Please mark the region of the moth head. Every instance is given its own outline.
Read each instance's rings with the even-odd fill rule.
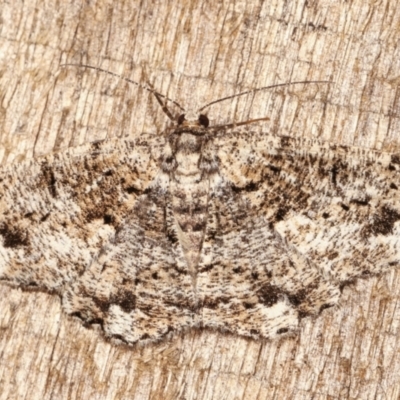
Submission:
[[[178,117],[177,122],[178,126],[186,127],[191,128],[200,128],[198,127],[207,128],[209,125],[209,121],[208,117],[204,114],[200,114],[197,118],[193,119],[186,119],[186,114],[182,114]]]

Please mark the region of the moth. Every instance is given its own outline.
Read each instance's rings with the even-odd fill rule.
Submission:
[[[80,318],[87,324],[100,324],[106,336],[129,344],[154,342],[174,333],[195,327],[214,329],[256,339],[281,337],[297,331],[300,319],[337,304],[343,286],[357,278],[382,273],[400,262],[400,216],[399,185],[400,155],[332,144],[316,140],[274,135],[248,122],[212,127],[202,109],[226,98],[211,103],[201,109],[197,119],[189,118],[178,103],[181,113],[175,117],[166,105],[169,99],[149,88],[174,124],[160,135],[144,133],[134,140],[114,139],[73,148],[61,153],[2,167],[0,171],[0,278],[2,282],[27,289],[44,290],[61,296],[63,309],[69,314]]]

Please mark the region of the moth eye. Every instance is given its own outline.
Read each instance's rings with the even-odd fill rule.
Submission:
[[[178,118],[177,122],[179,126],[180,125],[185,121],[185,114],[181,114]]]
[[[200,114],[198,121],[199,121],[200,125],[201,125],[206,128],[209,126],[209,120],[207,116],[203,114]]]

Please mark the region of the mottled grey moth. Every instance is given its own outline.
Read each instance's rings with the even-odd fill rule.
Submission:
[[[298,328],[300,317],[317,314],[338,302],[342,286],[358,277],[381,273],[400,262],[400,221],[399,183],[400,155],[271,134],[248,123],[209,127],[208,117],[200,113],[198,120],[187,120],[184,114],[174,117],[159,94],[150,89],[175,124],[161,135],[143,134],[134,140],[115,139],[86,145],[37,159],[3,167],[0,171],[0,280],[14,286],[44,290],[59,294],[65,311],[82,319],[89,324],[101,324],[106,336],[119,339],[130,344],[156,341],[171,333],[194,327],[217,329],[252,338],[272,338],[293,332]]]

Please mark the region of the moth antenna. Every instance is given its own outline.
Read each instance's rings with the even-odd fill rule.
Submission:
[[[325,83],[329,84],[333,82],[327,81],[298,81],[296,82],[292,82],[273,85],[253,89],[233,95],[218,99],[211,102],[207,104],[198,110],[199,113],[205,109],[206,108],[217,103],[237,97],[256,92],[274,88],[298,84],[317,83],[315,84],[321,83]],[[239,124],[235,124],[236,127]]]
[[[217,129],[217,130],[221,128],[234,128],[234,127],[246,125],[261,121],[267,121],[271,119],[267,117],[263,117],[265,118],[260,118],[243,121],[235,123],[226,124],[222,125],[216,125],[211,127],[210,129]]]
[[[166,101],[167,100],[169,99],[165,96],[161,95],[153,89],[152,85],[149,83],[148,83],[150,87],[153,91],[152,93],[153,93],[162,109],[163,112],[167,115],[170,120],[176,122],[178,118],[179,117],[174,117],[171,112],[168,108],[165,100],[165,102],[162,101],[162,97],[164,97]],[[183,108],[178,105],[182,111],[186,111]],[[173,103],[177,104],[177,103],[173,101]]]
[[[135,81],[125,77],[113,72],[97,67],[89,65],[83,64],[65,63],[67,64],[61,64],[60,67],[70,66],[87,68],[106,73],[112,76],[117,77],[127,82],[135,85],[153,94],[156,98],[158,102],[161,106],[163,111],[171,120],[176,121],[172,114],[169,110],[166,104],[161,99],[165,99],[165,101],[169,101],[179,108],[181,111],[185,112],[185,109],[176,101],[154,90],[149,83],[147,87]]]

